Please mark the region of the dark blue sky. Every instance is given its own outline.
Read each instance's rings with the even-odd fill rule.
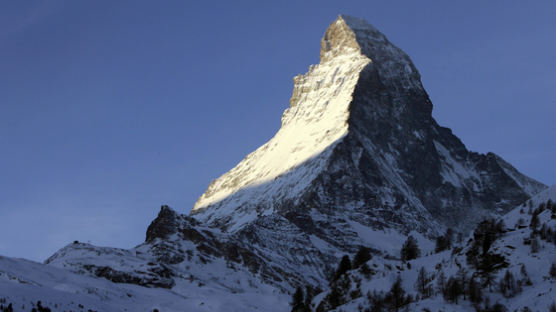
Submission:
[[[494,151],[526,174],[547,184],[556,184],[556,1],[464,1],[365,1],[194,1],[4,1],[0,3],[0,254],[42,260],[74,239],[104,245],[129,248],[143,241],[147,225],[156,215],[161,204],[167,204],[186,213],[211,180],[230,169],[245,156],[274,135],[292,92],[292,78],[318,62],[320,40],[325,29],[341,12],[367,19],[410,55],[417,66],[434,105],[434,116],[440,124],[452,128],[470,149],[481,152]]]

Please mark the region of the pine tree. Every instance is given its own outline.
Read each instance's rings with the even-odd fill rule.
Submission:
[[[490,248],[495,241],[500,238],[504,231],[504,227],[502,223],[496,223],[494,219],[485,220],[478,224],[473,233],[473,242],[466,254],[467,263],[477,269],[478,272],[482,275],[488,274],[499,267],[507,265],[506,259],[503,255],[490,252]]]
[[[483,271],[482,273],[483,283],[483,287],[488,287],[490,292],[491,290],[492,292],[492,286],[495,285],[496,281],[496,277],[493,271]]]
[[[535,236],[531,241],[531,253],[536,253],[538,252],[540,248],[540,244],[537,238]]]
[[[384,300],[389,307],[389,311],[400,311],[398,310],[411,302],[411,296],[406,295],[405,291],[402,286],[401,276],[398,275],[397,279],[393,284],[390,290],[386,295]]]
[[[337,278],[330,283],[330,290],[329,294],[328,294],[317,308],[317,311],[327,311],[333,309],[342,304],[346,303],[351,286],[352,282],[349,276],[344,273],[349,270],[350,266],[349,257],[344,255],[338,269],[337,273],[344,272],[339,274]]]
[[[539,220],[538,215],[537,213],[533,213],[530,223],[530,228],[534,230],[539,226]]]
[[[546,204],[544,203],[540,203],[538,207],[537,208],[534,213],[538,214],[542,213],[545,209],[546,208]]]
[[[402,261],[406,261],[418,258],[420,255],[420,250],[417,243],[416,239],[412,236],[409,236],[402,247],[401,252],[401,259]]]
[[[500,303],[497,303],[495,304],[487,310],[486,308],[485,311],[490,312],[507,312],[508,310],[504,305]]]
[[[291,304],[292,308],[292,312],[303,312],[304,310],[305,305],[303,289],[300,287],[298,287],[293,295]]]
[[[453,302],[456,304],[458,303],[458,299],[462,292],[461,293],[462,288],[457,278],[451,277],[447,281],[445,289],[444,294],[443,294],[446,301]]]
[[[445,237],[441,235],[436,238],[435,250],[435,254],[436,253],[449,249],[449,246],[445,239]]]
[[[549,210],[550,209],[552,214],[555,214],[556,212],[556,203],[553,203],[550,199],[547,204],[547,207]],[[549,205],[548,204],[550,204],[550,207],[549,209],[548,207]]]
[[[376,273],[366,264],[368,263],[363,263],[360,267],[360,271],[363,275],[365,278],[370,279],[373,274]]]
[[[353,262],[353,267],[354,269],[358,268],[362,265],[364,264],[372,258],[370,248],[365,247],[361,246],[358,251],[354,257]]]
[[[303,312],[311,312],[311,307],[312,301],[314,297],[315,293],[315,289],[309,285],[306,287],[305,295],[304,306]]]
[[[328,302],[331,309],[333,309],[342,304],[343,300],[342,299],[342,294],[338,288],[339,287],[332,287],[332,288],[328,296]]]
[[[438,293],[442,294],[445,292],[446,286],[446,277],[443,271],[440,271],[440,272],[436,280],[437,290]]]
[[[472,276],[467,283],[467,292],[469,300],[473,303],[480,303],[482,299],[482,290],[480,285]]]
[[[370,311],[373,312],[383,312],[385,307],[384,299],[381,293],[380,294],[375,290],[374,289],[373,293],[368,292],[367,297],[371,305],[371,307]]]
[[[528,275],[525,264],[521,264],[520,270],[521,278],[521,284],[531,286],[532,284],[532,282]]]
[[[517,283],[512,273],[508,270],[507,270],[505,274],[501,279],[499,283],[499,289],[503,296],[507,298],[510,298],[514,296],[521,291],[521,289]]]
[[[549,234],[549,228],[546,223],[543,223],[539,231],[539,235],[541,239],[546,240],[551,240],[548,238]]]
[[[430,278],[427,273],[424,267],[421,267],[421,268],[418,273],[417,279],[415,285],[415,289],[421,294],[422,298],[427,298],[431,296],[432,294],[432,288],[430,285]]]
[[[441,251],[450,249],[452,246],[453,239],[454,233],[452,229],[448,228],[445,233],[446,234],[437,237],[436,241],[435,252],[441,252]]]
[[[337,280],[344,274],[348,271],[351,270],[351,262],[348,255],[344,255],[341,260],[334,276],[333,281],[335,281]]]
[[[461,291],[459,292],[465,297],[462,299],[466,300],[466,295],[465,291],[462,291],[466,288],[467,280],[467,272],[464,268],[463,266],[459,268],[456,274],[456,277],[458,281]]]

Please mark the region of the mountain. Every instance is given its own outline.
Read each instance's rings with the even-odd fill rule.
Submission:
[[[331,309],[340,305],[367,304],[360,295],[331,306],[329,298],[335,286],[331,281],[341,256],[353,256],[364,245],[372,255],[374,262],[368,262],[382,282],[392,280],[407,264],[400,259],[400,251],[409,234],[415,238],[425,257],[419,264],[464,260],[434,254],[436,238],[448,228],[467,236],[484,217],[499,218],[547,187],[525,176],[497,155],[472,153],[449,129],[439,126],[432,116],[432,104],[421,83],[419,74],[409,57],[372,26],[363,20],[341,15],[328,27],[321,42],[320,63],[310,67],[308,73],[295,77],[290,107],[284,112],[280,129],[271,140],[249,155],[234,168],[211,183],[188,216],[163,205],[157,217],[147,229],[144,243],[131,249],[100,247],[77,242],[67,245],[41,264],[18,259],[0,258],[0,287],[7,301],[23,304],[49,297],[48,303],[76,309],[70,294],[79,294],[91,309],[102,311],[151,311],[156,307],[166,311],[190,310],[195,311],[284,311],[288,309],[289,293],[300,285],[323,291],[312,302],[323,309]],[[371,290],[375,279],[366,281],[353,270],[346,275],[350,282],[357,278]],[[514,262],[537,256],[520,254]],[[460,252],[473,247],[462,243]]]
[[[237,232],[261,217],[279,214],[295,224],[297,218],[320,228],[319,220],[328,219],[354,220],[372,228],[393,228],[406,233],[412,229],[428,235],[438,234],[434,230],[449,226],[466,231],[482,217],[494,213],[503,213],[544,188],[542,184],[524,176],[500,157],[492,153],[484,155],[468,151],[450,129],[439,126],[432,116],[432,104],[422,85],[419,74],[409,57],[372,26],[363,20],[341,15],[327,29],[321,43],[320,64],[310,67],[309,72],[294,78],[294,89],[289,108],[283,114],[281,128],[271,140],[249,155],[230,171],[212,182],[196,203],[191,213],[194,218],[230,233]]]
[[[360,245],[370,246],[378,253],[395,257],[402,238],[409,233],[433,238],[448,227],[466,233],[483,217],[502,214],[547,187],[523,175],[500,157],[492,153],[484,155],[468,151],[462,142],[447,128],[439,126],[432,116],[432,104],[421,83],[419,74],[409,57],[372,26],[363,20],[341,15],[327,29],[321,43],[320,64],[311,66],[308,73],[294,78],[294,89],[289,108],[283,114],[281,128],[271,140],[249,155],[234,168],[211,183],[192,209],[191,216],[251,250],[260,260],[261,266],[270,259],[286,271],[318,285],[322,284],[331,268],[318,270],[343,253],[354,253]],[[383,237],[396,238],[395,243],[385,241]]]

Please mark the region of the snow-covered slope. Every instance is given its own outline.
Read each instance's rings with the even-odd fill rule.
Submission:
[[[106,247],[100,247],[77,242],[67,245],[45,261],[45,264],[65,269],[80,274],[105,278],[117,283],[131,283],[147,287],[174,289],[183,279],[199,284],[208,285],[235,293],[250,287],[257,288],[262,287],[262,277],[280,277],[273,269],[249,250],[240,244],[221,236],[216,230],[202,226],[186,216],[177,214],[167,206],[163,206],[158,216],[148,228],[146,242],[134,248],[128,250]],[[290,289],[288,283],[275,279],[273,285],[277,291]]]
[[[418,311],[492,311],[485,309],[499,303],[506,307],[508,311],[549,311],[550,306],[556,303],[556,234],[555,208],[534,212],[542,204],[545,208],[548,201],[556,202],[556,184],[493,222],[501,231],[493,236],[494,240],[485,253],[482,249],[484,243],[479,226],[469,238],[459,243],[454,242],[452,249],[435,253],[422,248],[422,257],[405,262],[377,257],[365,263],[371,272],[364,275],[362,268],[350,270],[338,281],[333,283],[331,289],[337,289],[340,298],[337,305],[330,306],[330,290],[320,293],[313,301],[313,309],[320,305],[322,310],[345,311],[378,310],[377,305],[383,304],[386,311],[391,304],[387,299],[381,302],[376,298],[386,298],[397,278],[401,278],[403,290],[413,298],[399,309]],[[442,274],[445,278],[446,285],[452,276],[458,283],[457,288],[462,292],[454,299],[450,294],[442,293]],[[424,296],[417,286],[419,271],[424,268],[426,275],[423,289],[429,288],[429,294]],[[471,280],[476,283],[476,291],[479,291],[480,301],[470,298]],[[539,221],[537,226],[530,226],[531,220],[536,212]],[[479,253],[473,253],[473,247],[479,245]],[[504,288],[500,285],[503,280],[508,282]],[[509,271],[512,277],[505,280]],[[484,259],[490,258],[490,263]]]
[[[244,263],[250,260],[250,252],[238,246],[217,243],[217,232],[202,226],[186,216],[180,216],[164,205],[158,217],[147,230],[147,242],[129,250],[106,247],[99,247],[84,243],[74,242],[61,249],[42,264],[20,259],[0,257],[0,304],[3,297],[7,303],[13,303],[17,312],[23,304],[29,308],[39,300],[54,311],[70,310],[77,311],[152,311],[156,308],[160,311],[283,311],[288,310],[288,296],[285,291],[286,283],[277,281],[272,285],[263,281],[264,270],[254,271]],[[221,252],[227,252],[226,257]]]
[[[159,216],[149,228],[147,242],[131,250],[95,246],[77,242],[66,246],[42,264],[22,259],[0,257],[0,305],[12,304],[15,310],[29,310],[39,302],[55,311],[69,310],[118,311],[208,311],[289,311],[289,295],[264,282],[260,272],[249,271],[249,257],[243,257],[240,246],[236,248],[241,259],[236,262],[199,246],[204,246],[209,249],[219,244],[206,245],[205,228],[184,216],[177,215],[167,207],[163,207]],[[405,263],[399,260],[399,251],[406,237],[392,231],[373,231],[360,227],[360,236],[367,238],[363,245],[372,248],[373,259],[367,262],[371,275],[359,269],[348,271],[342,279],[348,290],[338,307],[322,308],[338,311],[358,311],[373,308],[375,290],[379,297],[387,294],[397,277],[401,277],[403,289],[414,297],[407,306],[409,310],[454,311],[470,311],[475,309],[474,304],[460,295],[457,303],[445,299],[438,285],[441,273],[448,279],[464,274],[468,281],[473,277],[477,283],[483,283],[484,277],[468,260],[468,254],[473,245],[474,235],[453,246],[450,250],[434,253],[434,243],[416,233],[410,233],[416,237],[423,256]],[[556,260],[555,237],[546,237],[546,227],[556,234],[556,222],[551,211],[546,209],[538,214],[539,223],[535,230],[529,226],[536,208],[549,200],[556,202],[556,185],[500,217],[506,227],[489,248],[489,253],[503,255],[505,264],[493,271],[491,286],[484,286],[483,298],[488,297],[490,306],[500,302],[511,311],[529,308],[533,311],[547,311],[556,296],[556,278],[550,275],[550,267]],[[519,290],[509,298],[500,292],[499,282],[509,270],[519,284]],[[424,299],[415,286],[420,268],[425,268],[432,293],[430,297]],[[327,284],[321,284],[324,291],[313,298],[313,310],[320,305],[325,307],[330,291]],[[314,244],[326,252],[330,245],[311,236]],[[161,275],[171,281],[168,288],[159,282]],[[532,239],[539,243],[537,251],[532,252]],[[183,226],[189,222],[195,223],[188,228]],[[173,215],[177,220],[172,221],[168,215]],[[275,256],[277,265],[281,257]],[[484,307],[484,300],[477,304]]]
[[[77,274],[52,266],[19,259],[0,257],[0,300],[5,307],[11,302],[15,311],[30,311],[40,300],[43,306],[48,307],[53,311],[100,311],[104,312],[141,311],[150,312],[156,309],[163,311],[283,311],[288,309],[287,297],[269,286],[250,284],[253,279],[249,274],[237,274],[227,277],[227,271],[215,266],[206,267],[215,275],[221,274],[219,278],[238,278],[234,283],[236,292],[209,281],[205,285],[202,280],[184,278],[179,280],[171,290],[163,288],[149,288],[127,283],[115,283],[106,279]],[[127,266],[127,263],[120,263],[118,267]],[[94,258],[98,261],[103,254]]]

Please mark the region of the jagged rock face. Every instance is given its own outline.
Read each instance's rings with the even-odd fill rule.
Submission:
[[[44,262],[45,264],[65,269],[75,273],[107,279],[115,283],[124,283],[156,288],[171,288],[184,282],[190,283],[197,281],[201,284],[209,283],[218,288],[228,288],[234,291],[242,291],[237,286],[238,280],[250,276],[255,286],[263,282],[271,284],[279,290],[286,291],[293,285],[305,282],[304,276],[296,273],[285,265],[279,257],[273,259],[268,252],[263,252],[250,241],[254,240],[263,241],[268,237],[261,227],[244,228],[244,234],[251,239],[245,240],[243,236],[232,236],[222,233],[219,229],[205,226],[187,215],[179,214],[167,206],[162,206],[157,218],[148,227],[146,242],[128,250],[108,247],[99,247],[84,243],[74,242],[61,249]],[[298,232],[291,234],[283,232],[281,237],[299,243],[303,236],[295,238]],[[265,246],[275,246],[269,240]],[[311,251],[298,252],[298,254],[309,254]],[[321,252],[313,251],[318,256],[322,256]]]
[[[136,251],[106,247],[99,247],[84,243],[75,242],[60,250],[46,260],[45,264],[62,268],[80,274],[104,278],[115,283],[119,283],[134,284],[147,287],[166,288],[171,288],[176,284],[172,278],[174,274],[164,262],[140,257]]]
[[[404,64],[398,64],[393,68],[398,68],[400,75],[394,75],[392,71],[384,76],[385,69],[377,64],[389,63],[380,49],[363,48],[371,59],[383,60],[370,63],[363,71],[354,92],[350,108],[349,133],[345,140],[345,153],[351,153],[352,157],[364,155],[366,160],[374,163],[367,168],[391,168],[390,172],[384,172],[383,177],[389,177],[396,181],[387,187],[397,190],[396,194],[417,199],[417,202],[410,201],[412,206],[425,208],[432,216],[442,224],[466,231],[481,218],[492,213],[503,213],[533,195],[541,191],[545,186],[523,175],[497,155],[490,153],[485,155],[469,152],[461,141],[448,128],[440,127],[432,117],[432,105],[428,96],[420,83],[418,74],[405,54],[400,54]],[[365,178],[362,182],[374,189],[380,188],[380,182],[373,185]],[[356,168],[344,168],[344,171],[353,170],[372,172],[372,169]],[[380,166],[381,159],[386,161],[386,166]],[[369,41],[361,41],[368,46]],[[339,144],[337,150],[343,146]]]
[[[147,230],[146,235],[146,242],[151,242],[157,238],[166,238],[170,235],[176,233],[178,224],[176,220],[177,216],[175,212],[167,206],[163,205],[156,219],[152,221]]]
[[[470,152],[450,130],[439,126],[432,117],[432,104],[420,81],[420,75],[407,55],[388,41],[386,37],[365,21],[341,15],[327,30],[321,42],[321,63],[310,68],[308,73],[294,78],[295,84],[290,106],[283,115],[282,126],[274,138],[248,156],[232,170],[211,183],[206,193],[201,196],[192,211],[192,216],[229,232],[237,232],[258,218],[278,213],[286,218],[306,220],[301,226],[312,233],[328,235],[322,228],[336,228],[346,220],[351,220],[373,228],[394,228],[405,233],[414,230],[430,236],[445,226],[456,226],[462,231],[468,230],[481,216],[504,211],[543,189],[544,185],[522,175],[495,154],[482,155]],[[345,234],[334,243],[345,245]]]

